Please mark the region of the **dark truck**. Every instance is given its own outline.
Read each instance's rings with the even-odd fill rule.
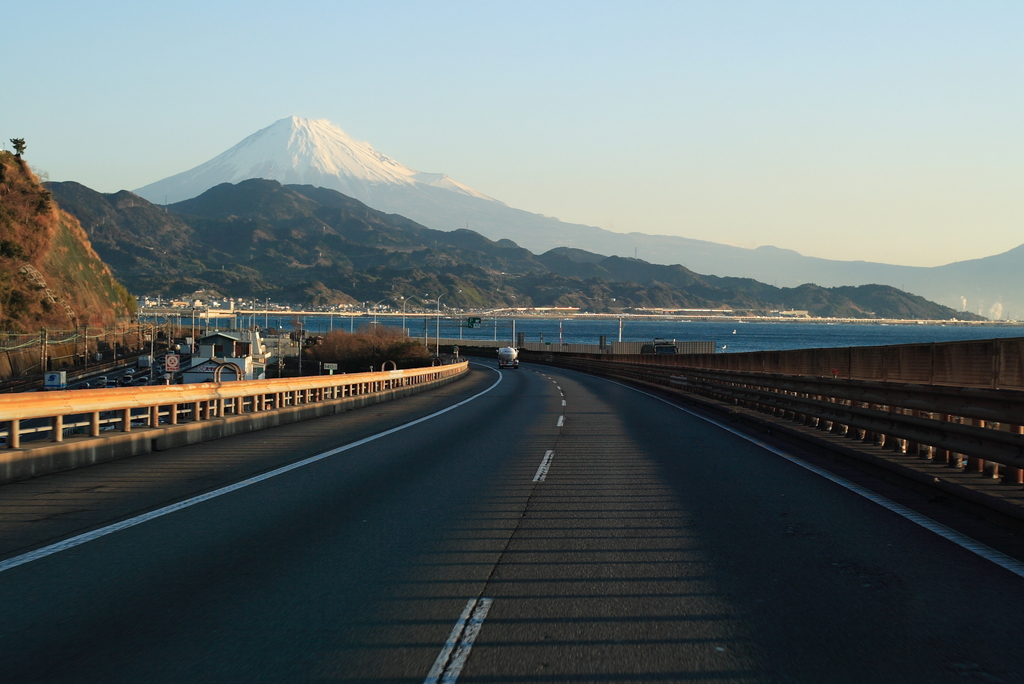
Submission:
[[[642,345],[641,350],[641,354],[677,354],[676,339],[667,339],[655,338],[652,343]]]

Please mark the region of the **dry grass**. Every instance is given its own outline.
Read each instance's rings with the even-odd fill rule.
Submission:
[[[379,325],[354,333],[335,331],[327,334],[319,343],[308,348],[305,352],[306,357],[316,361],[339,364],[339,369],[348,372],[362,372],[371,366],[377,371],[385,361],[393,361],[401,368],[419,367],[426,364],[430,357],[429,351],[417,340],[407,338],[393,327]]]
[[[84,230],[76,219],[59,209],[26,163],[9,152],[0,152],[0,329],[32,331],[42,327],[70,328],[76,324],[105,325],[135,313],[134,300],[114,278],[93,249]],[[71,319],[63,307],[52,303],[42,287],[18,272],[26,264],[33,266],[44,278],[46,287],[73,309],[77,319]]]

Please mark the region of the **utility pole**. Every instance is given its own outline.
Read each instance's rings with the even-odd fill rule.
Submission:
[[[435,348],[435,356],[439,356],[439,342],[440,338],[439,336],[440,314],[440,303],[441,297],[446,293],[442,293],[442,295],[439,295],[437,299],[437,314],[435,334],[436,347]]]
[[[155,375],[155,328],[151,328],[151,343],[149,367],[150,367],[150,383],[152,386]]]
[[[47,368],[47,353],[48,335],[46,327],[42,327],[40,331],[41,350],[40,351],[40,370],[41,374],[45,375]]]

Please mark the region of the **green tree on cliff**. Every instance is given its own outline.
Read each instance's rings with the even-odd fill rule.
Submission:
[[[14,138],[9,140],[13,144],[15,151],[15,156],[20,159],[26,147],[24,138]]]

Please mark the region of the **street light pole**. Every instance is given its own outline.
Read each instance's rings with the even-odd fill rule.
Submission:
[[[424,306],[424,329],[424,342],[425,348],[429,350],[429,331],[426,311]],[[424,293],[422,300],[424,304],[429,303],[429,299],[430,297],[429,293]]]
[[[438,296],[437,303],[436,335],[436,343],[435,356],[439,356],[439,335],[440,313],[440,303],[441,297],[445,294],[449,294],[446,292]],[[461,293],[462,289],[459,289],[454,292],[457,293]]]
[[[441,296],[448,293],[443,293],[437,297],[437,315],[436,322],[435,339],[436,341],[435,356],[439,356],[439,335],[440,313],[440,306]]]
[[[403,338],[408,337],[408,331],[406,325],[406,307],[411,298],[400,297],[403,301],[402,320]]]
[[[377,308],[379,304],[385,301],[387,301],[391,298],[385,298],[374,304],[374,326],[376,326],[377,322]]]

